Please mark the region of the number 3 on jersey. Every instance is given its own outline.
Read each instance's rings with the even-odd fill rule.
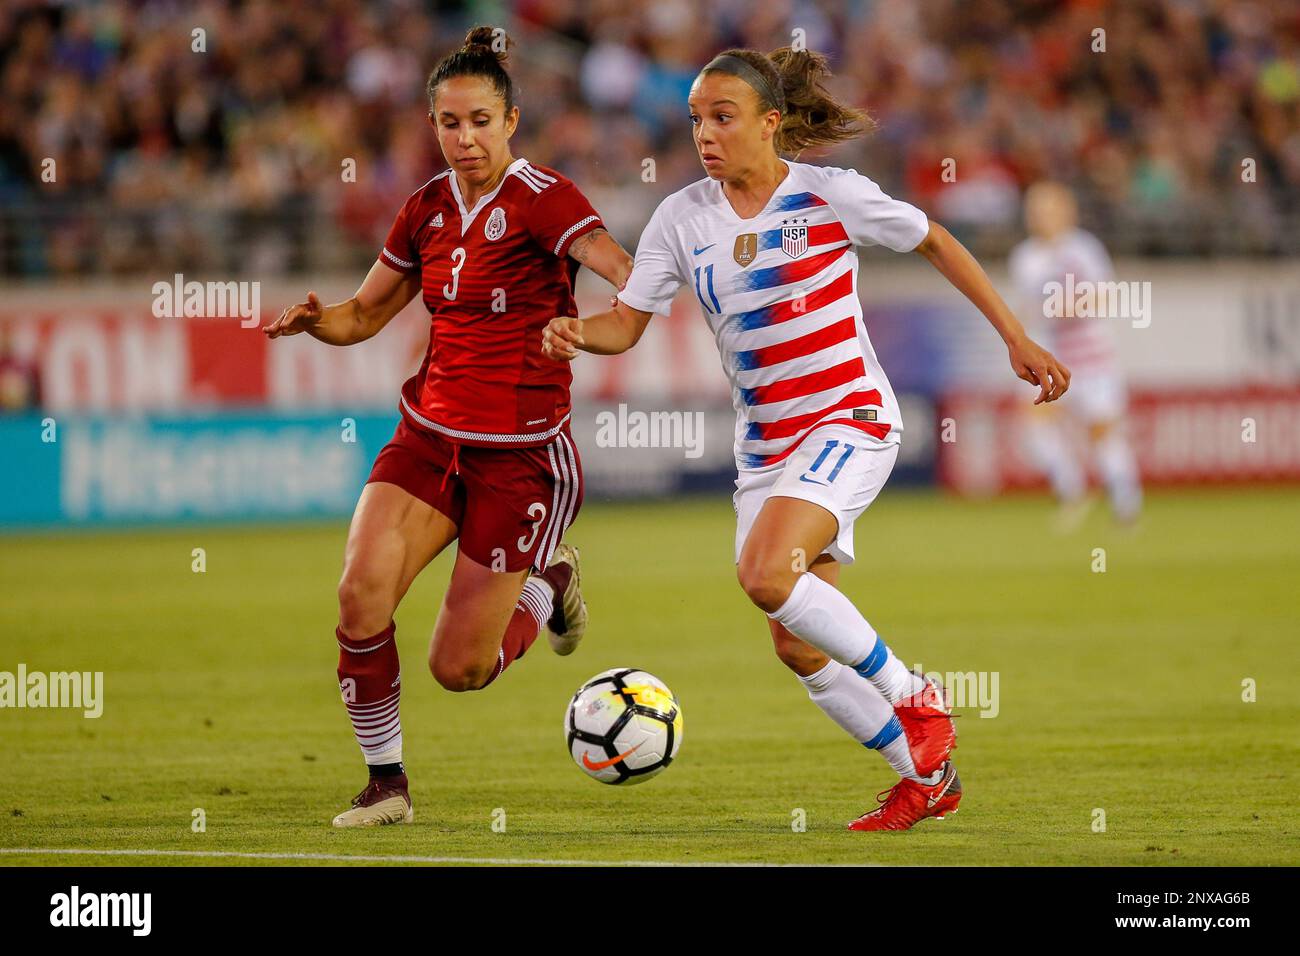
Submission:
[[[457,296],[459,274],[467,259],[467,255],[464,247],[457,247],[452,253],[453,266],[451,272],[451,282],[443,287],[444,297],[449,301],[455,300]]]

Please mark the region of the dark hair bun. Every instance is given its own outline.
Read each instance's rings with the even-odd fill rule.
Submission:
[[[434,110],[439,85],[450,78],[465,76],[480,77],[488,81],[503,101],[507,114],[514,108],[514,86],[506,67],[507,50],[512,44],[504,29],[490,26],[479,26],[469,31],[461,48],[443,57],[430,75],[426,85],[431,114]]]
[[[507,61],[509,47],[514,45],[502,27],[479,26],[470,30],[465,37],[463,49],[466,52],[483,52],[488,53],[495,57],[500,64],[504,66]]]

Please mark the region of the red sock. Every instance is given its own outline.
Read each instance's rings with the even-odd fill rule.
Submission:
[[[402,736],[399,713],[400,691],[400,666],[395,637],[395,623],[391,622],[388,627],[374,636],[361,640],[354,640],[346,636],[340,628],[336,628],[336,636],[340,649],[338,669],[340,688],[359,745],[368,766],[401,763]]]
[[[521,658],[538,636],[552,612],[552,597],[549,587],[531,576],[526,583],[505,632],[499,654],[497,666],[490,678],[483,686],[487,686],[497,679],[512,662]]]

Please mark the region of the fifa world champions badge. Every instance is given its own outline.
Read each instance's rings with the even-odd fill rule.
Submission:
[[[756,233],[748,233],[738,236],[735,242],[733,253],[734,260],[743,268],[753,262],[757,254],[757,241],[758,237]]]

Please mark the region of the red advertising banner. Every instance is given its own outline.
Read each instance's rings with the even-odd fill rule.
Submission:
[[[1121,425],[1133,446],[1144,482],[1154,485],[1288,481],[1300,481],[1300,387],[1232,387],[1209,389],[1164,389],[1132,393],[1128,413]],[[1046,485],[1031,453],[1030,431],[1034,415],[1055,414],[1076,450],[1082,451],[1086,440],[1083,425],[1072,421],[1064,408],[1047,410],[1030,406],[1023,395],[980,392],[950,392],[940,399],[938,416],[938,477],[944,486],[965,495],[979,496]]]
[[[242,327],[236,318],[158,318],[131,308],[105,307],[0,313],[12,353],[34,363],[41,377],[42,406],[49,411],[80,410],[109,411],[159,410],[236,405],[290,406],[344,404],[393,405],[398,384],[416,368],[427,331],[412,314],[395,320],[385,334],[354,348],[300,348],[296,342],[277,343],[274,349],[258,327]]]
[[[8,352],[39,371],[43,408],[50,411],[165,411],[222,406],[257,406],[275,408],[347,407],[386,410],[395,409],[400,384],[417,370],[429,339],[428,315],[416,301],[372,339],[344,348],[327,346],[305,335],[269,342],[257,326],[273,319],[282,305],[301,297],[301,290],[275,289],[261,296],[268,305],[259,324],[243,324],[239,318],[155,317],[146,302],[113,292],[96,301],[89,295],[50,294],[49,304],[18,305],[10,301],[0,308],[0,337]],[[668,403],[706,399],[728,401],[729,394],[707,326],[699,320],[688,297],[681,296],[669,316],[657,316],[637,351],[575,365],[574,396],[609,401],[637,394]],[[605,308],[609,296],[586,294],[579,298],[585,314]]]

